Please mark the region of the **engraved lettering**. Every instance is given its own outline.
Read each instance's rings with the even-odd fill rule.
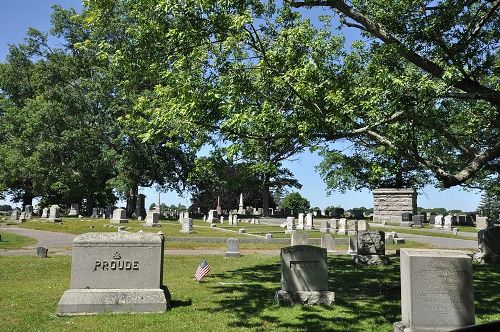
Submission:
[[[116,261],[111,261],[110,264],[110,269],[112,270],[116,270]]]
[[[101,262],[100,261],[96,261],[94,269],[94,271],[98,270],[96,269],[101,266]]]
[[[139,263],[138,261],[134,261],[133,264],[133,269],[135,270],[139,270]]]

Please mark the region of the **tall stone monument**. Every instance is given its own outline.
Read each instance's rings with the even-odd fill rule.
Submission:
[[[146,218],[145,199],[146,196],[143,194],[138,194],[137,197],[136,202],[136,206],[134,212],[134,216],[138,219],[144,220]]]
[[[244,208],[243,199],[243,194],[241,193],[240,195],[238,211],[237,210],[237,214],[244,215],[246,212]]]
[[[140,233],[124,233],[88,233],[77,236],[73,241],[71,279],[70,289],[65,292],[61,298],[57,307],[57,315],[71,315],[94,314],[108,312],[165,312],[168,304],[166,294],[168,290],[162,285],[163,279],[163,255],[164,239],[162,235],[144,232]]]
[[[475,324],[475,313],[471,258],[462,252],[450,250],[416,249],[401,249],[400,255],[401,283],[401,297],[402,321],[394,324],[394,332],[427,331],[448,331]]]
[[[374,207],[373,218],[373,222],[381,223],[383,221],[395,224],[400,224],[402,213],[406,212],[414,214],[417,209],[417,194],[415,189],[409,188],[382,188],[373,190]]]

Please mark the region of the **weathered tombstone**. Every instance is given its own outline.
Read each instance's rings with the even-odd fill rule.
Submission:
[[[341,235],[345,235],[346,233],[347,219],[345,218],[341,218],[339,221],[338,234]]]
[[[293,217],[287,217],[287,223],[286,225],[287,229],[285,230],[285,234],[290,234],[296,230],[295,223],[295,218]]]
[[[25,219],[28,220],[33,218],[33,206],[31,205],[26,205],[25,208]]]
[[[329,222],[330,229],[330,233],[336,233],[337,231],[339,220],[340,219],[330,219]]]
[[[49,208],[46,207],[42,209],[42,211],[41,218],[46,219],[49,217]]]
[[[362,231],[357,233],[357,245],[356,247],[357,251],[355,256],[354,254],[354,259],[355,263],[362,265],[366,265],[387,264],[389,259],[385,256],[385,233],[382,231]]]
[[[291,234],[291,246],[300,245],[307,245],[309,244],[308,235],[306,232],[300,231],[296,231]]]
[[[231,238],[230,237],[227,241],[228,249],[226,253],[225,252],[225,257],[239,257],[241,256],[239,248],[239,239]]]
[[[452,225],[454,225],[454,219],[456,219],[456,217],[451,215],[448,215],[444,217],[444,221],[443,228],[446,229],[451,230]]]
[[[330,231],[330,220],[323,220],[321,221],[320,232],[323,233],[329,233]]]
[[[163,273],[163,258],[164,238],[162,234],[154,234],[145,232],[137,233],[88,233],[77,236],[73,241],[71,283],[70,288],[64,293],[59,302],[57,309],[57,315],[70,315],[93,314],[107,312],[165,312],[168,304],[165,294],[169,291],[162,285]]]
[[[471,258],[465,254],[457,251],[448,250],[416,249],[401,249],[400,253],[402,321],[394,324],[394,332],[413,331],[448,331],[475,324],[475,314]]]
[[[325,248],[327,251],[327,253],[331,253],[335,252],[335,244],[334,239],[330,234],[326,234],[321,237],[321,248]]]
[[[265,237],[266,241],[269,241],[273,239],[273,235],[271,233],[267,233],[266,235],[265,233]]]
[[[435,220],[436,214],[437,213],[431,212],[429,216],[429,223],[430,225],[434,225],[435,224]]]
[[[325,305],[332,305],[334,301],[334,292],[328,291],[328,280],[327,253],[326,249],[307,245],[301,245],[281,248],[281,285],[282,289],[276,292],[276,296],[277,302],[281,305],[301,304],[314,305],[318,304]]]
[[[238,216],[237,214],[233,214],[232,217],[232,225],[237,226],[239,222]]]
[[[500,227],[489,227],[478,232],[478,246],[481,251],[474,256],[474,260],[482,264],[486,263],[493,264],[500,264]]]
[[[400,226],[405,227],[411,227],[412,224],[413,214],[409,212],[403,212],[401,216],[401,221]]]
[[[305,229],[305,222],[304,213],[299,213],[298,216],[297,224],[296,225],[296,229],[301,230]]]
[[[346,224],[347,230],[348,235],[353,235],[357,233],[358,229],[358,220],[347,220],[347,226]]]
[[[358,220],[357,223],[357,231],[365,231],[369,230],[369,226],[368,221],[363,219],[364,220]]]
[[[136,206],[134,212],[135,219],[141,217],[142,219],[140,220],[144,220],[146,218],[145,199],[146,196],[143,194],[138,194],[137,197],[136,202]]]
[[[13,209],[11,213],[11,219],[14,221],[18,221],[18,220],[20,216],[20,211],[16,209]]]
[[[216,210],[209,210],[208,214],[208,218],[206,220],[207,223],[213,223],[215,218],[216,218],[217,214]]]
[[[48,254],[48,248],[44,247],[38,247],[36,248],[37,252],[37,257],[42,258],[47,258]]]
[[[306,217],[305,218],[305,229],[309,229],[308,230],[314,229],[314,218],[312,213],[307,213]]]
[[[476,219],[476,228],[477,230],[481,230],[487,228],[489,226],[488,219],[489,218],[485,217],[477,216]]]
[[[191,218],[183,218],[181,231],[179,232],[184,233],[191,234],[193,231],[193,225],[192,223],[193,219]]]
[[[72,203],[70,207],[70,212],[69,210],[68,216],[77,216],[79,213],[79,204],[77,203]]]
[[[437,215],[435,216],[434,227],[437,228],[441,228],[443,227],[443,223],[444,219],[443,215]]]
[[[126,210],[124,209],[118,208],[113,211],[113,217],[110,222],[112,224],[128,223],[128,220],[126,216]]]
[[[412,218],[412,226],[422,227],[423,225],[424,216],[419,214],[417,215],[413,215]]]
[[[148,227],[152,227],[160,225],[159,224],[159,220],[160,214],[156,211],[158,211],[156,208],[155,210],[151,210],[147,213],[146,217],[146,221],[144,225]]]
[[[107,206],[104,219],[112,219],[113,215],[113,206]]]
[[[348,254],[353,255],[355,255],[357,252],[357,233],[351,235],[349,235],[348,252]]]
[[[239,234],[245,234],[246,232],[247,231],[243,228],[240,228],[238,231]]]
[[[52,205],[50,208],[49,212],[49,216],[48,221],[53,222],[59,222],[63,220],[60,217],[60,207],[57,205]]]
[[[18,223],[22,223],[26,221],[26,212],[21,212],[17,221]]]
[[[99,216],[99,212],[98,208],[94,208],[93,207],[92,212],[91,218],[98,218]]]

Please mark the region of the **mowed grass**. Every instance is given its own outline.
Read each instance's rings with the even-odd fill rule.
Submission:
[[[153,331],[157,330],[180,331],[371,331],[392,331],[392,323],[401,319],[400,310],[399,265],[397,258],[391,256],[391,265],[359,268],[352,263],[352,258],[347,256],[329,257],[329,289],[336,292],[336,304],[332,307],[280,307],[275,304],[274,293],[280,286],[280,273],[279,256],[248,255],[237,259],[228,259],[218,256],[174,256],[165,258],[164,283],[171,293],[173,309],[161,314],[105,314],[93,316],[57,317],[55,313],[57,304],[63,292],[69,288],[71,257],[62,256],[39,259],[35,257],[0,257],[0,274],[2,278],[0,285],[0,319],[3,331]],[[500,319],[500,269],[488,266],[477,266],[474,275],[477,323]],[[206,258],[212,268],[211,274],[200,283],[193,281],[192,276],[202,257]]]
[[[471,237],[461,236],[459,231],[458,235],[454,235],[451,231],[435,231],[437,232],[428,231],[432,228],[421,228],[401,227],[389,225],[385,226],[370,226],[370,230],[378,230],[386,232],[390,232],[394,231],[398,233],[402,233],[420,235],[436,237],[447,238],[460,239],[467,240],[471,240]]]
[[[33,238],[25,236],[3,232],[0,231],[1,238],[0,245],[0,249],[18,249],[26,246],[33,245],[37,243],[37,240]]]

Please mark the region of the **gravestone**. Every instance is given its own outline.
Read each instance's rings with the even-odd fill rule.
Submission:
[[[217,217],[217,213],[216,210],[209,210],[207,219],[206,220],[207,223],[213,223],[215,218]]]
[[[312,213],[307,213],[306,217],[305,218],[305,229],[311,230],[314,229],[314,218]]]
[[[166,296],[168,290],[162,285],[163,273],[163,258],[164,238],[162,234],[154,234],[146,232],[136,233],[88,233],[77,236],[73,241],[71,279],[70,289],[65,292],[59,302],[57,309],[57,315],[73,315],[92,314],[108,312],[165,312],[168,304]]]
[[[491,264],[500,264],[500,227],[493,226],[483,229],[478,232],[478,245],[480,252],[474,255],[474,260],[482,264],[486,263]]]
[[[180,232],[183,233],[191,234],[193,231],[193,219],[191,218],[183,218],[181,230]]]
[[[79,213],[79,204],[77,203],[72,203],[70,207],[70,212],[69,210],[68,216],[77,216]]]
[[[297,224],[296,225],[296,229],[301,230],[305,229],[305,222],[304,213],[299,213],[298,216]]]
[[[12,209],[11,215],[11,219],[14,221],[18,221],[20,216],[20,211],[16,209],[14,209],[13,211]]]
[[[126,210],[124,209],[118,208],[113,211],[113,217],[110,222],[111,224],[115,224],[128,223],[128,220],[126,216]]]
[[[340,235],[345,235],[346,233],[347,220],[346,218],[342,218],[339,220],[338,233]]]
[[[152,227],[160,225],[159,224],[159,220],[160,214],[156,211],[159,211],[156,209],[154,210],[149,210],[149,211],[146,216],[146,221],[144,225],[148,227]]]
[[[330,220],[323,220],[321,221],[320,232],[323,233],[329,233],[330,231]]]
[[[431,212],[429,216],[429,223],[430,225],[434,225],[435,224],[435,220],[436,214],[433,212]]]
[[[357,243],[356,247],[357,251],[354,257],[354,263],[361,265],[373,265],[388,264],[389,260],[385,254],[385,233],[382,231],[360,231],[357,235]]]
[[[293,217],[287,217],[287,220],[286,225],[287,229],[285,230],[285,234],[290,234],[296,230],[295,223],[295,218]]]
[[[17,221],[18,223],[22,223],[26,221],[26,212],[21,212],[19,217]]]
[[[321,248],[323,248],[327,250],[327,253],[331,253],[335,252],[335,244],[334,239],[330,234],[326,234],[321,237]]]
[[[357,231],[365,231],[369,230],[369,226],[368,221],[364,220],[358,220],[357,223]]]
[[[309,244],[308,235],[306,232],[300,231],[296,231],[291,234],[291,246],[300,245],[307,245]]]
[[[347,222],[346,226],[348,235],[353,235],[357,233],[358,229],[358,220],[347,220]]]
[[[42,209],[42,213],[41,218],[46,219],[49,217],[49,208],[46,207]]]
[[[405,227],[411,227],[412,224],[413,214],[409,212],[404,212],[403,214],[402,212],[400,226]]]
[[[488,219],[489,218],[485,217],[477,216],[476,219],[476,228],[477,230],[481,230],[487,228],[489,226]]]
[[[225,252],[225,257],[231,258],[232,257],[239,257],[241,256],[239,248],[239,239],[231,238],[230,237],[227,241],[228,249],[226,253]]]
[[[441,228],[443,227],[443,223],[444,219],[443,215],[440,214],[435,216],[434,225],[435,228]]]
[[[144,220],[146,218],[145,199],[146,196],[143,194],[138,194],[136,200],[136,204],[133,216],[138,219],[139,218],[143,218],[140,220]]]
[[[28,220],[33,218],[33,206],[31,205],[26,205],[25,208],[25,219]]]
[[[307,245],[300,245],[283,248],[281,248],[281,289],[275,294],[277,301],[280,305],[302,304],[309,305],[332,305],[334,301],[334,292],[328,291],[328,280],[327,253],[326,249]]]
[[[60,207],[57,205],[52,205],[50,208],[49,212],[49,216],[48,221],[53,222],[61,222],[62,220],[60,217]]]
[[[266,241],[271,241],[273,239],[273,235],[271,233],[267,233],[266,235],[265,233],[265,237]]]
[[[44,247],[38,247],[36,248],[37,252],[37,257],[42,258],[47,258],[48,256],[48,248]]]
[[[458,251],[449,250],[417,249],[401,249],[400,253],[402,321],[394,324],[394,331],[400,332],[405,331],[447,331],[475,324],[475,313],[471,258],[465,254]]]
[[[451,230],[452,225],[454,225],[456,218],[455,216],[448,215],[444,217],[444,221],[443,228]]]
[[[245,234],[246,233],[246,229],[242,228],[241,227],[238,231],[239,234]]]
[[[424,216],[419,214],[412,216],[412,226],[422,227],[423,225],[424,220]]]
[[[378,223],[385,221],[391,223],[401,223],[401,214],[405,212],[412,213],[416,213],[417,207],[417,194],[415,189],[409,188],[381,188],[373,190],[374,209],[373,214],[373,222]]]
[[[98,218],[99,216],[99,210],[98,208],[94,208],[93,207],[92,212],[91,218]]]
[[[233,216],[232,225],[237,226],[239,222],[238,217],[238,215],[237,214],[233,214]]]
[[[349,234],[348,253],[348,254],[353,255],[357,254],[357,233],[354,234],[350,235]]]

